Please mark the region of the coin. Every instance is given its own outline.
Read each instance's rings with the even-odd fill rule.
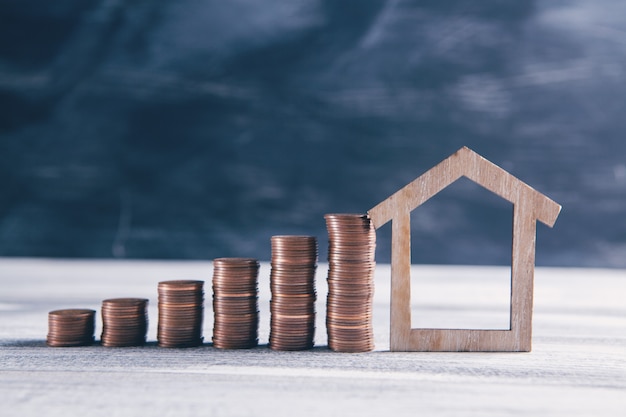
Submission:
[[[195,347],[201,345],[203,340],[202,329],[204,310],[204,281],[198,280],[171,280],[159,282],[158,287],[158,307],[159,317],[157,331],[158,346],[162,347],[173,348]]]
[[[272,255],[271,260],[270,288],[272,297],[270,301],[270,311],[271,315],[269,345],[272,350],[300,350],[312,348],[314,344],[316,291],[315,286],[315,274],[317,266],[318,252],[317,238],[311,236],[289,235],[278,235],[271,238]]]
[[[103,346],[111,347],[136,346],[144,344],[146,339],[147,325],[147,310],[148,300],[143,298],[117,298],[103,300],[101,310],[103,325],[101,337],[101,342]]]
[[[213,301],[214,321],[212,341],[214,347],[224,349],[244,349],[258,346],[258,325],[259,321],[258,298],[258,273],[260,265],[257,259],[251,258],[216,258],[213,262],[214,267],[212,284],[213,288]]]
[[[329,266],[327,280],[328,286],[326,326],[328,338],[329,348],[335,351],[346,352],[364,352],[374,349],[373,341],[372,316],[373,306],[376,234],[367,214],[345,214],[337,213],[325,215],[326,224],[329,238],[328,255]]]
[[[46,342],[48,346],[55,347],[65,347],[84,346],[92,344],[94,340],[95,320],[95,310],[87,309],[78,309],[65,309],[50,311],[48,314],[48,332]]]

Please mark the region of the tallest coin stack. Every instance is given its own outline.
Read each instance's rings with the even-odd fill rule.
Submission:
[[[328,259],[329,263],[328,282],[327,315],[326,320],[329,348],[335,351],[346,352],[366,352],[374,349],[372,318],[374,285],[376,233],[369,217],[363,214],[326,214],[325,218],[329,237],[329,248]]]

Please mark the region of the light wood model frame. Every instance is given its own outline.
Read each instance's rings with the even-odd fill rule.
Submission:
[[[392,220],[390,351],[531,351],[536,221],[553,226],[561,210],[561,206],[468,148],[464,147],[367,212],[376,229]],[[411,262],[410,239],[410,213],[419,206],[463,176],[483,187],[513,204],[510,328],[506,330],[441,329],[411,329],[410,292],[410,268]]]

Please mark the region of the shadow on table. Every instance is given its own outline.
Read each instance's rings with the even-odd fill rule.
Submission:
[[[46,340],[32,339],[34,340],[20,340],[4,341],[0,341],[0,347],[27,347],[32,348],[43,347],[47,347]]]
[[[168,348],[159,347],[156,341],[147,341],[143,346],[121,347],[106,347],[106,349],[127,349],[131,348],[136,349],[153,349],[155,348],[167,350],[174,350],[179,349],[183,350],[200,349],[204,349],[208,348],[220,351],[245,350],[258,351],[265,350],[278,353],[285,352],[331,352],[327,345],[323,345],[315,346],[310,349],[299,351],[279,351],[270,349],[267,344],[261,344],[253,348],[247,349],[219,349],[214,347],[212,343],[208,342],[196,347]],[[24,339],[18,340],[0,341],[0,347],[19,348],[50,348],[47,344],[45,339]],[[76,346],[76,348],[85,348],[104,347],[99,340],[90,345],[84,346]]]

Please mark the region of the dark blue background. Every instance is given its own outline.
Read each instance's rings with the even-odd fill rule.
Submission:
[[[365,212],[465,144],[564,206],[554,229],[538,226],[537,264],[626,267],[626,4],[612,1],[377,1],[181,0],[173,2],[105,0],[0,0],[0,256],[101,257],[210,259],[219,256],[252,256],[269,260],[269,237],[275,234],[312,234],[319,237],[322,261],[327,242],[323,214],[331,212]],[[460,181],[413,213],[413,262],[421,263],[507,264],[510,260],[511,206],[467,181]],[[389,226],[378,233],[378,262],[389,261]]]

